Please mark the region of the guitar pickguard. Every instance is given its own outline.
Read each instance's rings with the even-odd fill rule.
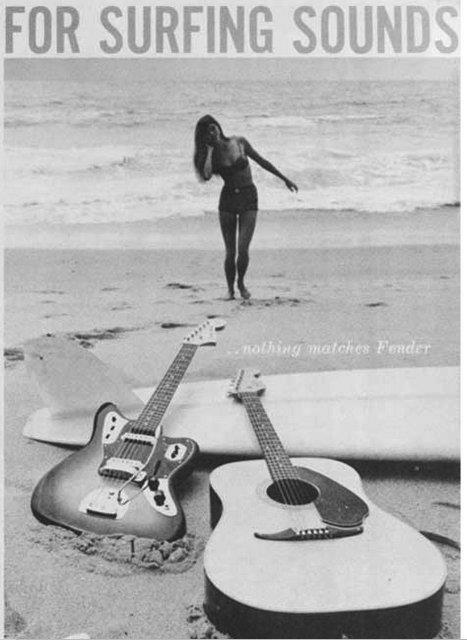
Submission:
[[[103,422],[102,435],[102,442],[104,445],[113,444],[117,441],[122,431],[129,421],[116,411],[111,410],[106,415]]]
[[[172,517],[177,515],[178,511],[177,507],[169,488],[169,484],[167,479],[158,479],[158,487],[156,491],[146,488],[143,493],[144,493],[146,499],[154,510],[163,515]],[[157,504],[156,499],[158,499],[159,504]]]
[[[158,439],[155,433],[142,433],[138,430],[134,421],[126,419],[115,406],[111,405],[101,409],[100,419],[101,423],[101,441],[103,448],[103,456],[98,471],[99,475],[124,480],[131,480],[140,485],[153,473],[157,459],[161,452],[162,438]]]
[[[103,485],[92,490],[80,501],[79,510],[88,515],[119,520],[124,517],[129,505],[135,500],[144,498],[152,510],[166,517],[179,517],[181,510],[172,493],[170,479],[196,452],[197,447],[191,440],[166,438],[162,435],[160,427],[154,434],[138,432],[134,421],[125,419],[112,404],[102,409],[100,438],[103,448],[103,457],[97,473],[103,478]]]

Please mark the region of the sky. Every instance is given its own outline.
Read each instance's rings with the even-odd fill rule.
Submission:
[[[99,59],[95,58],[77,59],[6,59],[4,63],[5,80],[41,81],[50,80],[79,82],[104,80],[125,81],[149,81],[155,77],[177,81],[228,80],[240,80],[246,78],[256,80],[271,78],[277,80],[301,77],[305,80],[456,80],[459,73],[459,58],[358,58],[353,58],[281,58],[191,59]]]

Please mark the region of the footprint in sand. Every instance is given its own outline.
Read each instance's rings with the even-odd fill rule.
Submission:
[[[186,323],[168,322],[164,322],[160,324],[160,327],[164,329],[172,329],[181,327],[185,327],[194,326]]]
[[[103,330],[95,330],[90,332],[82,333],[76,333],[68,334],[79,340],[108,340],[117,338],[119,334],[127,332],[133,329],[116,326],[116,327]]]
[[[49,295],[51,294],[60,295],[64,295],[65,293],[65,291],[61,290],[47,289],[45,290],[41,290],[37,291],[37,293]]]
[[[370,303],[366,303],[365,306],[369,308],[385,307],[389,306],[387,303],[383,302],[374,302]]]
[[[116,291],[118,290],[118,287],[111,286],[108,286],[101,288],[101,291],[107,292]]]
[[[4,348],[4,357],[6,365],[10,365],[16,362],[24,360],[24,353],[22,349],[18,348]]]
[[[181,283],[177,282],[172,282],[165,285],[165,288],[174,289],[187,290],[198,291],[201,289],[200,288],[190,284]]]
[[[132,306],[126,302],[124,302],[120,304],[112,307],[111,308],[112,311],[118,311],[130,309],[132,308]]]
[[[86,340],[79,340],[79,342],[80,346],[86,349],[90,349],[94,347],[94,343],[91,342]]]
[[[460,504],[447,501],[434,501],[432,504],[436,506],[442,506],[447,507],[453,509],[460,510]]]
[[[83,348],[92,348],[95,342],[101,340],[110,340],[117,339],[121,334],[137,330],[139,327],[122,327],[119,326],[102,330],[95,330],[88,332],[76,332],[65,334],[66,337],[70,339],[76,339]]]
[[[65,313],[57,313],[55,314],[47,314],[43,316],[44,319],[48,319],[60,317],[69,317],[69,314]]]
[[[296,306],[302,303],[304,301],[298,298],[288,297],[276,296],[273,298],[267,299],[263,299],[253,298],[247,301],[243,301],[242,306],[247,306],[245,305],[251,304],[256,307],[260,307],[283,306],[283,305],[290,306]]]

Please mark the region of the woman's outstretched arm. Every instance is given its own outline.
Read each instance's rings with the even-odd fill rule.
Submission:
[[[298,190],[297,185],[290,180],[285,176],[271,163],[260,155],[251,145],[244,137],[240,139],[243,145],[246,155],[256,162],[260,166],[267,171],[271,173],[284,181],[287,187],[290,191],[297,192]]]

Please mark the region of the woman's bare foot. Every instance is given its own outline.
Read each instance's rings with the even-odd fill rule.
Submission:
[[[235,294],[233,290],[229,290],[225,298],[223,298],[227,301],[234,300],[235,298]]]
[[[245,286],[243,285],[238,284],[238,288],[241,296],[244,300],[248,300],[251,298],[251,294]]]

